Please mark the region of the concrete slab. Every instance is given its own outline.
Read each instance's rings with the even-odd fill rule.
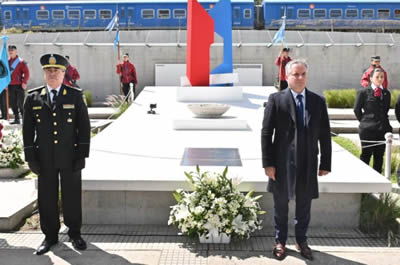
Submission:
[[[356,117],[352,108],[329,108],[328,111],[329,116],[330,120],[356,120]],[[389,119],[392,120],[396,120],[394,109],[390,109],[389,112]]]
[[[331,127],[331,131],[335,133],[358,133],[359,120],[330,120]],[[398,132],[400,127],[400,123],[396,120],[390,120],[390,123],[393,128],[393,132],[396,133]]]
[[[168,218],[169,206],[174,204],[171,192],[178,188],[189,188],[183,171],[192,171],[196,168],[180,165],[185,148],[191,147],[202,148],[238,148],[242,163],[242,167],[229,167],[229,176],[240,178],[242,182],[239,188],[243,191],[253,190],[266,195],[262,207],[268,211],[272,211],[270,194],[266,194],[267,179],[262,168],[261,158],[260,135],[264,110],[263,105],[269,93],[275,92],[275,88],[255,87],[243,87],[243,100],[239,102],[233,101],[225,103],[231,104],[231,109],[226,113],[247,121],[248,130],[174,130],[172,121],[182,116],[185,111],[189,113],[185,103],[176,102],[176,87],[147,87],[128,110],[117,120],[94,138],[91,145],[91,155],[83,172],[83,191],[84,223],[138,224],[144,222],[154,224],[161,224],[166,222]],[[321,196],[313,210],[314,222],[312,226],[332,226],[357,227],[361,192],[388,192],[392,189],[390,182],[341,147],[333,143],[333,153],[332,174],[320,178],[319,185]],[[200,170],[217,171],[223,172],[224,167],[210,166],[202,166]],[[157,103],[156,115],[147,114],[149,104]],[[265,221],[270,224],[272,220],[270,214]]]
[[[36,183],[34,179],[22,179],[6,180],[0,180],[0,231],[8,231],[14,228],[18,224],[22,221],[22,219],[31,214],[37,207],[37,190]]]

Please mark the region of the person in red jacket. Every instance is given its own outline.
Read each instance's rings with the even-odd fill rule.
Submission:
[[[122,89],[125,96],[127,96],[129,92],[130,86],[131,83],[133,86],[134,99],[136,98],[137,94],[135,90],[136,84],[137,86],[138,81],[136,73],[136,70],[134,66],[129,60],[129,55],[130,54],[126,53],[123,56],[123,62],[117,64],[116,69],[116,73],[119,74],[121,82],[122,82]]]
[[[64,79],[63,84],[68,86],[75,87],[79,88],[79,87],[76,82],[80,79],[80,77],[79,73],[75,67],[70,63],[70,58],[67,54],[65,57],[67,60],[69,64],[66,69]]]
[[[286,73],[285,68],[287,63],[291,61],[291,59],[289,56],[290,49],[288,48],[283,48],[280,53],[278,57],[275,62],[279,69],[279,77],[278,77],[280,84],[280,90],[283,90],[287,88],[288,86],[288,84],[286,80]]]
[[[383,88],[386,89],[388,88],[388,83],[387,74],[380,64],[380,56],[372,56],[371,59],[371,64],[369,68],[364,72],[362,77],[360,83],[364,88],[368,87],[370,84],[371,72],[376,68],[380,68],[383,70],[384,76]]]
[[[27,64],[27,62],[17,55],[17,47],[14,45],[9,45],[8,48],[9,57],[8,61],[11,74],[11,81],[8,87],[9,90],[10,104],[15,117],[13,124],[20,124],[20,114],[23,115],[23,103],[25,95],[25,91],[27,87],[27,83],[29,79],[29,70]]]

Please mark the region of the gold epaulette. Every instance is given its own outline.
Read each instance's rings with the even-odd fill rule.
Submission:
[[[46,87],[43,85],[41,86],[27,90],[29,91],[26,92],[30,93],[41,90],[42,89]]]

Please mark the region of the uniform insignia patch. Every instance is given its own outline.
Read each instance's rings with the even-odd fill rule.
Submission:
[[[65,89],[64,88],[63,93],[64,96],[67,95],[67,90]]]
[[[75,108],[74,104],[63,104],[63,109],[74,109]]]
[[[32,110],[38,110],[42,109],[42,106],[34,106],[33,105]]]
[[[43,88],[41,92],[41,95],[46,95],[46,89]]]

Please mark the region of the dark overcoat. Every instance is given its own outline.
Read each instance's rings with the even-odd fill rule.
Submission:
[[[82,92],[80,89],[62,85],[57,96],[56,105],[53,109],[51,105],[47,88],[43,86],[29,90],[24,105],[23,134],[25,160],[29,162],[39,162],[41,168],[54,168],[65,169],[72,168],[77,160],[85,161],[82,159],[89,156],[90,138],[90,124],[87,107],[84,101]],[[85,165],[80,165],[80,169]]]
[[[290,88],[270,95],[265,109],[263,123],[261,140],[262,144],[262,159],[263,167],[276,167],[276,181],[270,180],[268,184],[268,191],[278,194],[286,195],[288,188],[287,180],[288,176],[295,178],[296,172],[297,154],[296,106]],[[304,153],[307,157],[305,192],[313,199],[319,197],[317,173],[318,175],[318,155],[320,150],[320,157],[319,170],[331,171],[331,155],[332,151],[331,142],[330,127],[326,104],[324,98],[306,89],[306,106],[305,117],[307,145],[306,150],[298,150]]]

